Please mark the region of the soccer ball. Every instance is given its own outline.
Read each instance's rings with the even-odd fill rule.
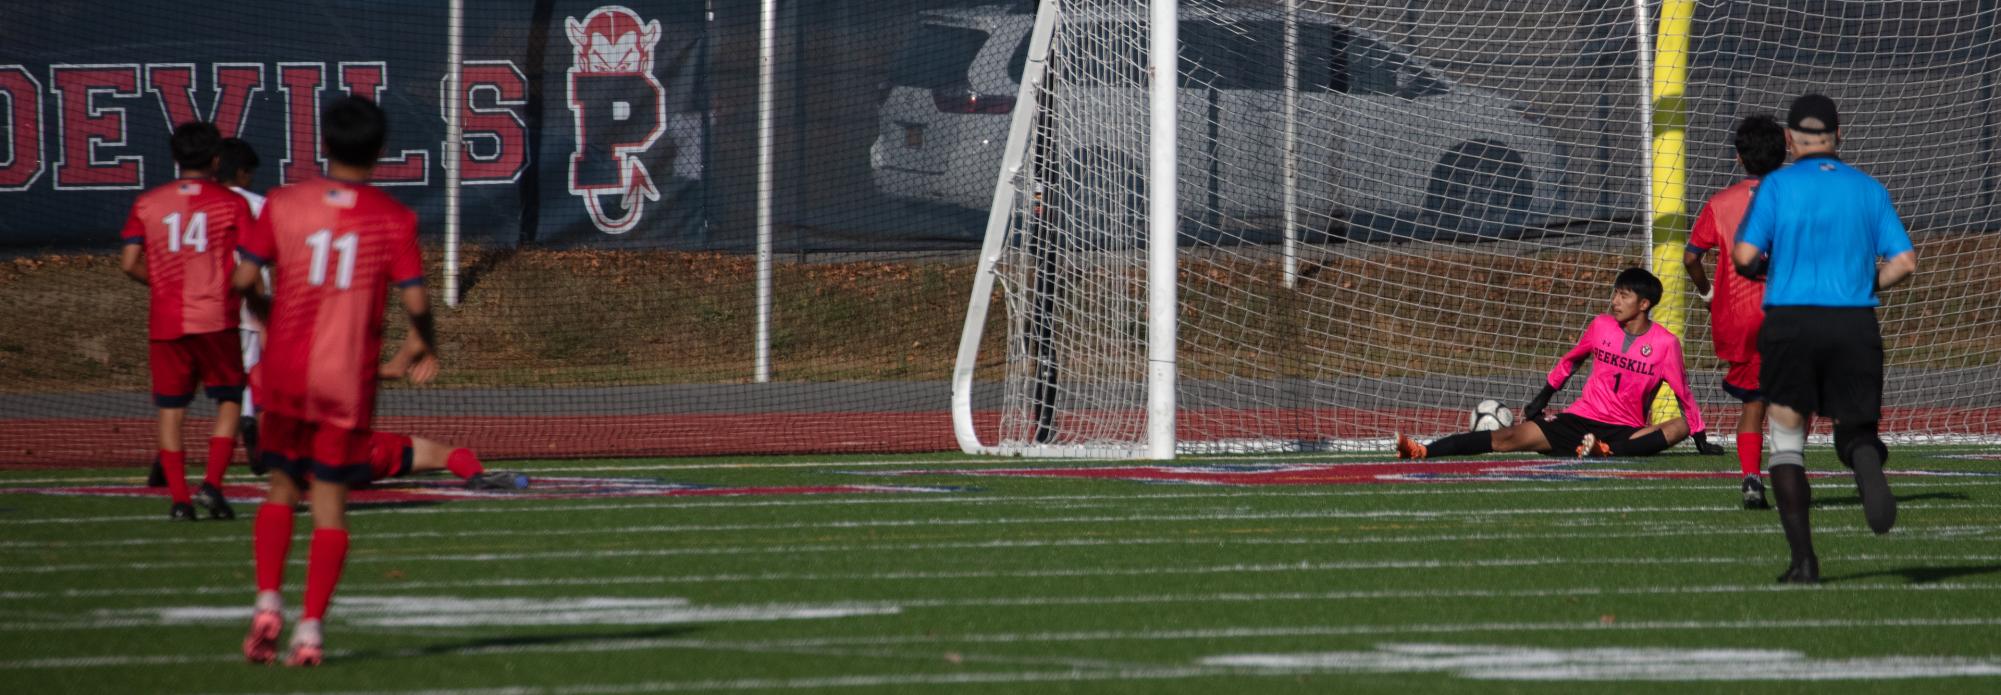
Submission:
[[[1488,399],[1481,402],[1475,407],[1471,415],[1471,430],[1476,431],[1492,431],[1511,426],[1514,422],[1514,417],[1511,411],[1496,400]]]

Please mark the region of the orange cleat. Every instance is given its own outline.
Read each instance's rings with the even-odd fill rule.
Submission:
[[[1395,449],[1399,459],[1425,459],[1428,455],[1425,445],[1398,433],[1395,440]]]
[[[1576,455],[1580,458],[1597,458],[1610,457],[1612,453],[1608,443],[1598,439],[1593,435],[1588,433],[1583,436],[1581,445],[1577,448]]]

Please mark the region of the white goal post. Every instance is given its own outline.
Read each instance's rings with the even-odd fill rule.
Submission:
[[[1043,0],[1035,15],[989,22],[994,41],[1025,43],[1024,64],[952,382],[954,431],[964,451],[1015,455],[1161,459],[1184,453],[1379,450],[1395,432],[1427,437],[1461,429],[1472,406],[1488,397],[1519,407],[1593,314],[1604,312],[1612,277],[1629,265],[1652,268],[1669,289],[1653,317],[1680,335],[1711,432],[1726,432],[1736,413],[1708,339],[1708,315],[1687,286],[1681,262],[1687,230],[1706,197],[1740,178],[1729,135],[1744,116],[1778,113],[1800,93],[1827,92],[1843,107],[1845,157],[1887,184],[1916,240],[1926,271],[1884,297],[1886,435],[1903,439],[1994,441],[2001,424],[2001,186],[2001,130],[1991,114],[2001,97],[2001,16],[1972,0],[1810,0],[1781,8],[1734,0],[1561,0],[1530,5],[1459,0]]]

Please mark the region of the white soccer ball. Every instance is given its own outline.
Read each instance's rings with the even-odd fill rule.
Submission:
[[[1514,416],[1512,411],[1494,399],[1487,399],[1476,405],[1471,416],[1471,430],[1476,431],[1490,431],[1497,430],[1511,426],[1514,422]]]

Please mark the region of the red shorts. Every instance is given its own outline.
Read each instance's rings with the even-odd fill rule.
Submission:
[[[414,462],[413,457],[414,452],[411,438],[403,435],[377,432],[372,434],[370,459],[371,481],[377,481],[408,474]]]
[[[1723,380],[1724,390],[1746,403],[1762,400],[1762,394],[1760,388],[1760,370],[1762,366],[1762,356],[1755,353],[1749,362],[1730,362]]]
[[[342,428],[298,419],[272,411],[265,411],[259,417],[259,442],[261,454],[269,467],[286,472],[296,481],[306,483],[308,478],[349,485],[364,484],[370,480],[372,472],[371,459],[372,433],[367,430]]]
[[[152,390],[156,406],[163,408],[184,408],[192,401],[197,380],[217,402],[240,402],[246,381],[238,329],[231,328],[216,332],[184,335],[178,339],[150,341],[149,349]]]

